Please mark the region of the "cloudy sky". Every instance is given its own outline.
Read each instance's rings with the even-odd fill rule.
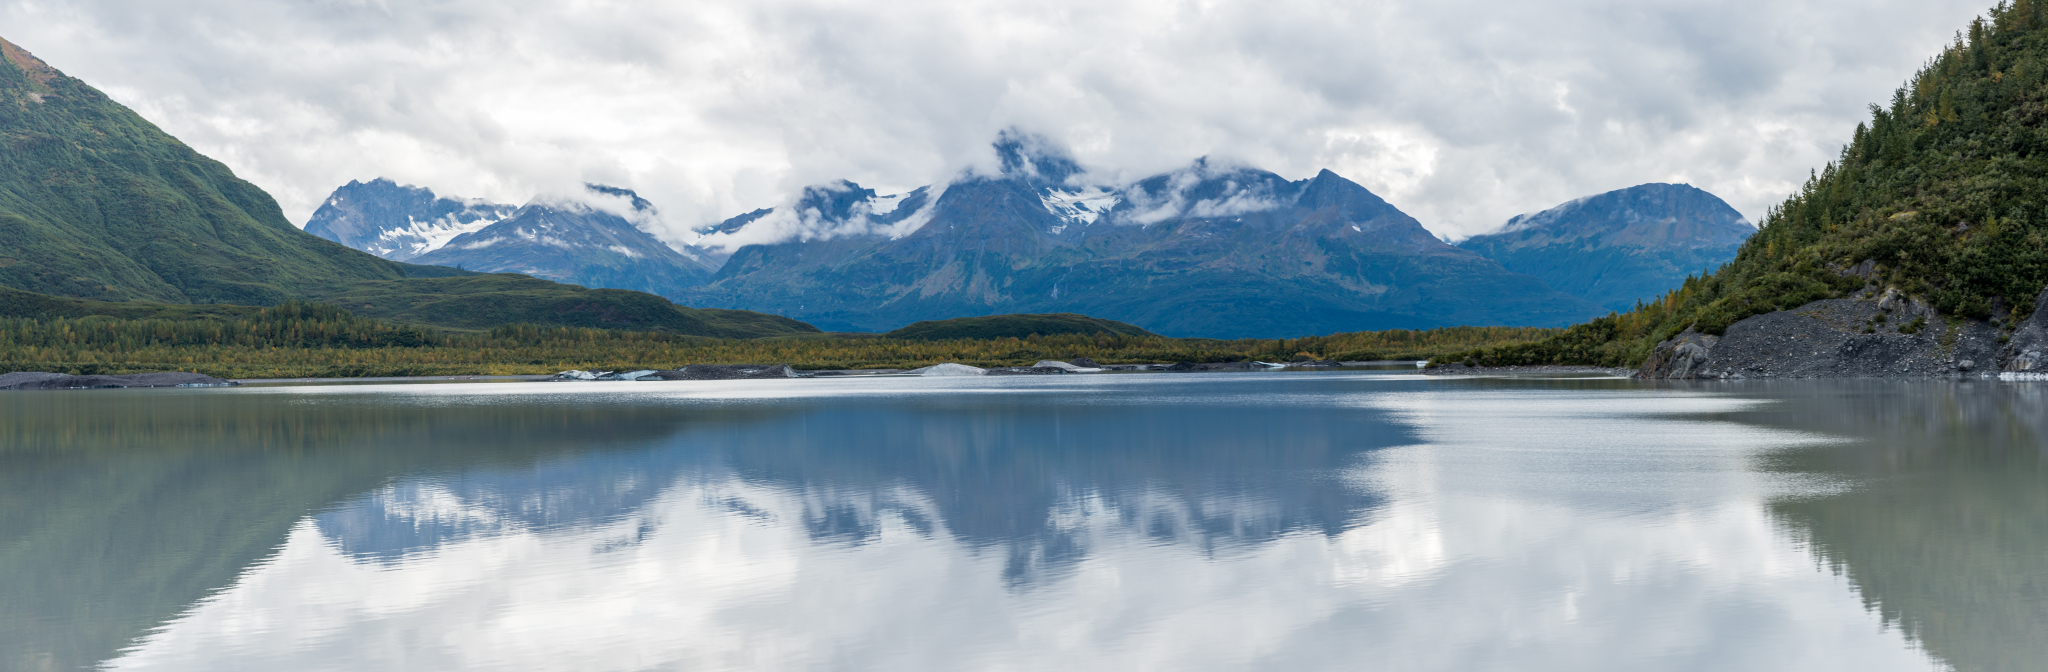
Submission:
[[[1722,196],[1754,220],[1840,149],[1858,120],[1987,6],[1990,0],[1472,0],[1335,2],[1318,0],[1085,0],[893,2],[826,0],[0,0],[0,35],[96,86],[278,197],[288,217],[301,224],[336,185],[383,176],[450,194],[516,203],[588,180],[634,187],[664,209],[667,227],[690,227],[786,200],[804,185],[843,177],[889,193],[943,180],[964,167],[993,161],[986,143],[1011,125],[1062,141],[1101,179],[1132,178],[1175,168],[1200,155],[1235,158],[1298,180],[1326,167],[1362,183],[1442,235],[1465,236],[1572,198],[1650,181],[1688,182]]]

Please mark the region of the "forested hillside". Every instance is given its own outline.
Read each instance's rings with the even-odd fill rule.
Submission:
[[[1895,92],[1888,105],[1872,105],[1870,121],[1859,124],[1839,158],[1815,172],[1801,189],[1767,214],[1733,261],[1645,306],[1578,325],[1553,340],[1458,355],[1480,364],[1578,363],[1623,366],[1639,365],[1657,344],[1690,326],[1717,335],[1739,319],[1847,294],[1869,284],[1894,287],[1930,303],[1946,316],[1991,320],[2007,329],[2030,313],[2036,297],[2048,283],[2048,162],[2048,25],[2048,5],[2023,0],[1994,7]]]

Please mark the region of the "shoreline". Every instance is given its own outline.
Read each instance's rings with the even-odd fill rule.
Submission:
[[[554,374],[523,374],[521,375],[468,375],[346,378],[306,378],[230,379],[234,382],[241,384],[312,383],[333,382],[412,382],[435,381],[500,381],[543,380],[553,377]]]
[[[1421,374],[1429,376],[1479,375],[1525,374],[1600,374],[1608,376],[1633,379],[1638,370],[1626,368],[1570,365],[1541,365],[1486,367],[1475,367],[1462,364],[1450,364],[1431,368],[1422,369]]]

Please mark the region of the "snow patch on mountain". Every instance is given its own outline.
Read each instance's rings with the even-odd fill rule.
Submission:
[[[879,195],[872,198],[867,202],[868,211],[871,216],[884,216],[893,213],[902,203],[904,198],[910,194],[907,193],[890,195]]]
[[[1060,218],[1064,223],[1054,228],[1053,233],[1058,234],[1071,224],[1086,226],[1093,223],[1121,202],[1122,197],[1117,191],[1102,187],[1092,186],[1073,190],[1057,188],[1047,188],[1041,194],[1041,201],[1047,211]]]
[[[377,242],[367,245],[365,250],[382,257],[390,258],[394,252],[405,252],[405,258],[415,257],[441,248],[456,237],[466,233],[480,230],[502,220],[503,216],[486,216],[464,223],[457,214],[451,214],[432,220],[422,221],[411,215],[407,216],[407,227],[387,229],[379,232]]]

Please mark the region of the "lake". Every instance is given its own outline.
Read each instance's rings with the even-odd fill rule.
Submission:
[[[1918,381],[1647,383],[1608,378],[1433,378],[1408,372],[1337,371],[639,383],[499,383],[336,385],[0,394],[0,670],[232,670],[2036,670],[2048,660],[2048,384]]]

